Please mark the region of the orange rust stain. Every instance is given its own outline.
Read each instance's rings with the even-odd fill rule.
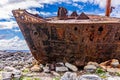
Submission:
[[[64,33],[65,33],[64,29],[60,28],[56,28],[58,36],[58,40],[59,38],[60,40],[64,38]]]

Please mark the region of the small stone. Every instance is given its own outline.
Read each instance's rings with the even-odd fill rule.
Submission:
[[[32,65],[38,65],[39,63],[35,58],[32,62]]]
[[[110,78],[109,76],[107,80],[120,80],[120,77],[116,76],[112,77],[111,75]]]
[[[66,72],[61,78],[60,80],[77,80],[76,77],[77,79],[77,74],[76,73]]]
[[[74,71],[78,71],[78,68],[74,65],[71,64],[67,62],[65,64],[66,68],[67,66],[70,70]]]
[[[98,68],[94,65],[88,65],[84,67],[84,70],[88,72],[93,72]]]
[[[60,74],[54,71],[51,71],[51,73],[55,76],[60,77]]]
[[[107,66],[107,71],[113,73],[115,73],[116,72],[114,67],[113,69],[111,66]]]
[[[56,67],[55,71],[56,69],[56,72],[63,72],[68,71],[68,68],[64,66],[62,67],[63,66],[59,67]]]
[[[16,66],[15,68],[20,70],[21,68],[22,70],[23,66]]]
[[[4,64],[2,63],[0,63],[0,70],[3,70],[4,68]]]
[[[111,60],[109,60],[104,62],[103,62],[98,65],[102,68],[102,69],[107,70],[107,66],[110,66]]]
[[[99,76],[95,75],[83,75],[79,77],[77,77],[79,78],[75,80],[102,80]]]
[[[120,80],[120,77],[116,76],[115,75],[114,80]]]
[[[107,70],[107,66],[106,66],[102,64],[100,64],[100,67],[105,70]]]
[[[96,62],[88,62],[87,65],[96,65],[94,66],[99,67],[99,64]]]
[[[50,68],[51,71],[55,71],[55,64],[51,64],[49,68]]]
[[[44,66],[46,67],[43,67],[43,71],[46,73],[49,73],[50,72],[50,68],[48,66]]]
[[[60,62],[56,63],[56,66],[64,66],[64,63],[63,62]]]
[[[15,75],[21,75],[21,71],[19,70],[13,70],[12,74],[13,73]]]
[[[40,65],[34,65],[31,69],[31,71],[36,72],[42,71],[42,69],[38,66]]]
[[[11,80],[12,77],[11,77],[13,73],[11,72],[2,72],[2,80]]]
[[[120,68],[115,68],[115,72],[120,74]]]
[[[108,77],[108,79],[106,80],[117,80],[113,77]]]
[[[12,77],[20,78],[21,74],[21,71],[16,69],[12,67],[10,67],[8,66],[3,69],[8,72],[3,72],[3,78],[7,79]],[[6,76],[5,77],[5,75],[6,75]],[[18,76],[19,76],[20,77],[18,77]]]
[[[119,65],[119,61],[116,59],[112,59],[111,66],[114,67],[118,67]]]
[[[12,71],[16,70],[16,69],[12,67],[7,66],[3,68],[5,69],[4,70],[8,72],[12,72]]]

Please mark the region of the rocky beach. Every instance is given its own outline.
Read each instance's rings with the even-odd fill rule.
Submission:
[[[120,65],[118,60],[117,59],[113,59],[103,62],[99,64],[96,62],[88,62],[87,65],[82,68],[79,68],[74,65],[67,62],[66,63],[60,62],[52,64],[40,64],[35,60],[31,54],[32,53],[24,52],[19,52],[21,51],[16,52],[12,52],[0,51],[0,80],[120,80]]]

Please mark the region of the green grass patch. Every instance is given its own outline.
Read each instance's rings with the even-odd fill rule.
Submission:
[[[97,68],[96,70],[96,74],[97,74],[102,78],[106,78],[107,76],[106,75],[106,71],[105,71],[101,68]]]
[[[22,76],[19,80],[42,80],[39,78],[27,77]]]
[[[60,77],[56,77],[51,80],[60,80]]]
[[[27,68],[21,71],[24,73],[27,73],[31,71]]]
[[[120,72],[118,73],[117,71],[115,74],[116,76],[120,76]]]

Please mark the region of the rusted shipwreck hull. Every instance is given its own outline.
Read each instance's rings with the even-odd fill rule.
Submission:
[[[24,10],[13,10],[13,13],[20,28],[31,51],[36,60],[37,60],[41,63],[45,63],[60,62],[66,62],[66,61],[74,64],[78,66],[82,66],[83,65],[89,61],[95,61],[100,62],[108,60],[114,58],[120,60],[120,19],[116,18],[112,18],[104,16],[88,15],[87,15],[83,13],[79,16],[77,16],[75,12],[70,16],[64,17],[66,16],[62,17],[43,18],[36,15],[31,14]]]

